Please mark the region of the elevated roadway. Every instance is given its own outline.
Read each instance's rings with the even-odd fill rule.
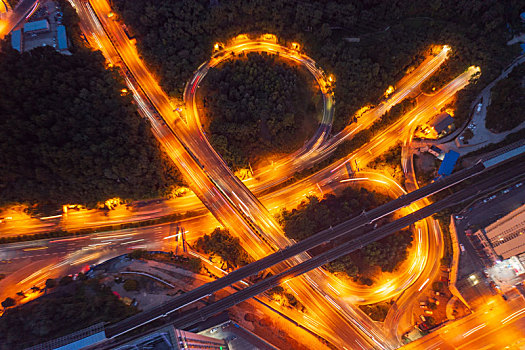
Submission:
[[[500,167],[497,172],[487,179],[476,178],[472,184],[440,201],[431,204],[419,210],[360,236],[350,236],[355,228],[347,224],[352,220],[310,237],[317,237],[323,234],[329,235],[333,232],[339,232],[335,235],[349,235],[347,242],[314,257],[231,295],[191,313],[176,318],[174,325],[178,328],[188,327],[230,307],[300,275],[317,268],[329,262],[398,231],[437,212],[490,192],[504,183],[515,181],[525,173],[525,162],[520,162],[509,169],[505,167]],[[112,326],[106,328],[107,338],[118,336],[152,321],[169,315],[181,307],[173,308],[173,303],[169,302],[156,309],[136,315]],[[241,271],[238,275],[261,271],[262,261],[257,261],[224,277],[185,294],[190,294],[196,291],[200,292],[189,296],[194,298],[198,295],[202,295],[199,299],[211,294],[219,286],[223,284],[223,288],[235,282],[235,279],[230,277],[233,273]],[[285,255],[273,257],[280,260],[285,259]],[[185,295],[179,298],[179,305]],[[188,301],[180,307],[192,303]],[[370,223],[374,220],[366,220],[365,223]],[[326,295],[329,301],[335,302]]]

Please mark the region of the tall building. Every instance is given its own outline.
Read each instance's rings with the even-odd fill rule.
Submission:
[[[115,348],[115,350],[176,350],[183,349],[206,350],[228,350],[229,348],[225,340],[217,339],[202,335],[177,329],[171,326],[167,326],[156,331],[122,345]]]
[[[500,219],[483,229],[478,230],[475,234],[481,241],[487,253],[495,258],[507,259],[513,256],[517,256],[525,252],[525,204]]]

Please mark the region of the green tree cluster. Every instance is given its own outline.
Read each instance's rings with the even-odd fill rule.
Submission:
[[[237,267],[245,265],[252,261],[248,254],[242,247],[239,238],[231,236],[228,230],[217,228],[209,235],[207,234],[197,240],[195,247],[207,254],[218,256],[229,265],[233,267]]]
[[[126,291],[137,291],[139,288],[139,283],[137,280],[133,279],[128,279],[124,282],[123,287]]]
[[[0,349],[12,350],[21,349],[65,335],[100,322],[116,322],[137,312],[134,307],[127,306],[123,303],[112,293],[111,289],[101,284],[96,279],[85,279],[71,282],[67,285],[57,287],[53,291],[26,304],[7,310],[0,319]]]
[[[400,142],[396,146],[392,147],[371,162],[366,165],[369,168],[381,171],[385,171],[392,177],[402,184],[403,184],[405,179],[401,162],[402,146]]]
[[[291,307],[295,308],[300,311],[304,312],[305,308],[303,304],[299,301],[297,299],[294,294],[290,292],[281,286],[280,285],[273,288],[269,289],[266,293],[270,295],[273,299],[277,295],[285,299],[286,302],[285,305]]]
[[[359,214],[364,210],[369,210],[387,202],[390,199],[385,195],[374,191],[370,191],[362,187],[358,189],[347,187],[340,195],[336,196],[332,194],[327,195],[321,201],[316,197],[309,197],[304,201],[295,209],[289,211],[285,209],[280,213],[279,221],[283,226],[286,236],[296,240],[301,240],[329,227]]]
[[[316,111],[315,98],[320,96],[311,94],[308,88],[309,84],[306,73],[295,65],[279,60],[277,56],[257,53],[249,53],[244,57],[230,59],[217,68],[212,68],[203,83],[204,102],[209,120],[208,135],[211,143],[229,165],[235,169],[245,167],[265,158],[267,154],[290,152],[299,147],[303,142],[300,134],[304,117],[310,117]]]
[[[21,54],[5,46],[0,52],[0,65],[7,68],[0,76],[0,161],[0,206],[15,202],[46,205],[56,208],[63,204],[72,203],[93,206],[98,202],[114,197],[125,199],[140,199],[160,196],[167,192],[170,187],[181,182],[180,175],[152,135],[148,123],[137,114],[131,94],[121,92],[125,87],[121,78],[115,70],[107,70],[101,53],[84,50],[69,56],[60,54],[50,47],[37,48],[27,53]]]
[[[395,146],[390,148],[385,152],[368,164],[368,166],[375,169],[377,167],[383,164],[385,164],[393,168],[401,164],[401,156],[402,146],[400,142]]]
[[[298,208],[291,211],[283,210],[279,218],[287,236],[296,240],[302,240],[332,225],[336,225],[350,218],[360,214],[362,210],[369,210],[387,202],[389,197],[374,191],[369,191],[364,188],[356,189],[348,187],[339,196],[327,195],[322,201],[315,197],[311,197],[301,203]],[[373,281],[365,274],[376,267],[387,273],[396,269],[407,257],[407,249],[411,246],[412,236],[410,230],[402,230],[369,245],[357,251],[330,262],[326,266],[330,272],[341,272],[365,284],[371,285]],[[326,249],[338,243],[333,242]]]
[[[7,308],[11,307],[15,305],[16,305],[16,301],[12,298],[11,297],[7,297],[4,301],[1,302],[1,304],[4,309]]]
[[[523,64],[514,68],[507,78],[501,80],[491,89],[491,98],[490,103],[487,107],[487,113],[485,121],[486,127],[496,132],[501,132],[513,129],[525,121],[525,66]]]
[[[334,128],[338,130],[345,126],[354,112],[367,103],[376,103],[389,85],[397,82],[412,65],[421,61],[422,53],[434,44],[448,44],[453,48],[450,61],[437,75],[436,81],[445,83],[471,65],[479,65],[483,72],[479,83],[459,95],[458,104],[461,113],[455,117],[464,118],[470,111],[468,106],[481,87],[495,78],[499,73],[519,52],[519,46],[507,47],[506,42],[510,35],[523,27],[518,16],[524,9],[519,0],[500,1],[490,0],[474,3],[470,0],[434,0],[383,2],[375,0],[287,1],[283,0],[261,1],[221,0],[218,6],[211,6],[208,0],[186,0],[174,2],[160,2],[152,0],[129,1],[115,0],[115,4],[123,19],[137,33],[139,49],[146,60],[162,79],[162,86],[172,95],[180,95],[186,82],[197,67],[210,56],[214,42],[227,40],[241,33],[275,33],[283,42],[297,41],[303,44],[306,51],[318,64],[337,78],[335,93],[337,100]],[[348,43],[346,37],[360,37],[360,43]]]
[[[374,267],[378,267],[384,272],[392,272],[407,258],[408,254],[407,249],[411,247],[412,243],[412,234],[410,230],[402,230],[380,240],[372,243],[362,249],[328,263],[325,267],[331,272],[342,272],[363,284],[371,285],[374,281],[367,277],[368,272],[373,272]]]
[[[379,118],[368,128],[359,132],[352,138],[342,143],[333,154],[331,158],[332,161],[343,158],[345,156],[363,146],[380,133],[390,125],[400,119],[405,114],[415,108],[417,103],[415,99],[406,99],[394,106]]]
[[[390,308],[390,304],[386,302],[382,302],[380,303],[365,305],[359,305],[359,308],[368,315],[371,319],[375,321],[382,322],[384,321],[387,315]]]

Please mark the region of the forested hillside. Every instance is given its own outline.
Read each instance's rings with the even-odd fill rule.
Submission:
[[[214,147],[234,170],[253,164],[269,155],[277,153],[289,153],[300,147],[308,137],[312,135],[317,125],[315,118],[317,103],[321,114],[322,100],[319,90],[314,90],[315,80],[304,70],[283,60],[264,54],[251,53],[244,57],[229,60],[217,68],[211,69],[202,85],[204,104],[208,122],[208,135]]]
[[[113,197],[128,199],[138,199],[162,195],[173,185],[181,182],[178,171],[174,168],[151,133],[148,123],[137,114],[131,94],[121,92],[125,87],[116,71],[106,70],[104,59],[100,53],[83,50],[70,56],[62,55],[49,47],[37,48],[23,55],[5,46],[0,54],[0,65],[4,68],[0,78],[0,182],[0,205],[16,202],[45,205],[58,208],[63,204],[82,204],[90,206]]]
[[[367,211],[388,202],[389,198],[385,195],[374,191],[369,191],[364,188],[357,189],[353,188],[347,188],[338,196],[328,195],[321,200],[313,196],[300,204],[298,208],[290,211],[284,210],[280,216],[280,221],[284,229],[286,236],[298,241],[306,238],[314,234],[358,215],[364,210]],[[390,272],[396,269],[407,257],[407,249],[411,246],[412,234],[409,229],[403,230],[371,244],[359,250],[337,259],[326,265],[327,269],[332,272],[341,272],[365,284],[372,284],[373,280],[369,276],[373,275],[375,268]],[[345,241],[345,236],[324,246],[323,250],[331,248]]]
[[[470,111],[470,103],[479,89],[494,78],[519,52],[519,46],[507,47],[506,42],[512,32],[521,28],[519,13],[525,10],[523,3],[516,0],[503,2],[496,0],[481,1],[461,0],[382,1],[378,0],[289,1],[279,0],[268,1],[220,0],[218,6],[211,7],[208,0],[187,0],[172,2],[149,0],[114,0],[123,20],[136,31],[139,48],[146,61],[161,78],[161,83],[169,94],[180,97],[186,82],[197,67],[210,57],[214,42],[229,39],[241,33],[274,33],[282,40],[297,41],[303,44],[305,50],[322,67],[337,78],[335,93],[337,104],[334,128],[338,130],[348,123],[352,113],[367,103],[377,103],[388,86],[400,79],[409,67],[420,60],[424,52],[433,44],[449,44],[453,49],[450,61],[433,80],[436,86],[451,79],[471,65],[481,66],[482,74],[479,82],[460,93],[457,116],[461,119]],[[346,37],[360,37],[360,43],[348,43]]]
[[[496,132],[500,132],[510,130],[516,127],[525,121],[525,65],[521,64],[520,66],[515,67],[508,77],[498,82],[492,89],[490,103],[487,107],[486,123],[486,127]]]

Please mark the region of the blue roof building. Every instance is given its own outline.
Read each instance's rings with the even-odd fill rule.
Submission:
[[[38,31],[42,31],[49,30],[49,23],[47,19],[43,19],[43,20],[34,21],[32,22],[28,22],[24,24],[24,32]]]
[[[520,16],[521,20],[525,22],[525,12],[524,12],[520,14]]]
[[[64,50],[68,48],[67,45],[67,39],[65,27],[64,25],[60,25],[57,27],[57,31],[58,49],[60,50]]]
[[[439,169],[438,170],[438,174],[443,176],[447,176],[451,174],[459,157],[459,153],[456,152],[451,150],[447,153],[446,153],[444,158]]]
[[[22,52],[22,37],[21,30],[16,30],[11,33],[11,44],[13,48],[14,49],[20,52]]]

